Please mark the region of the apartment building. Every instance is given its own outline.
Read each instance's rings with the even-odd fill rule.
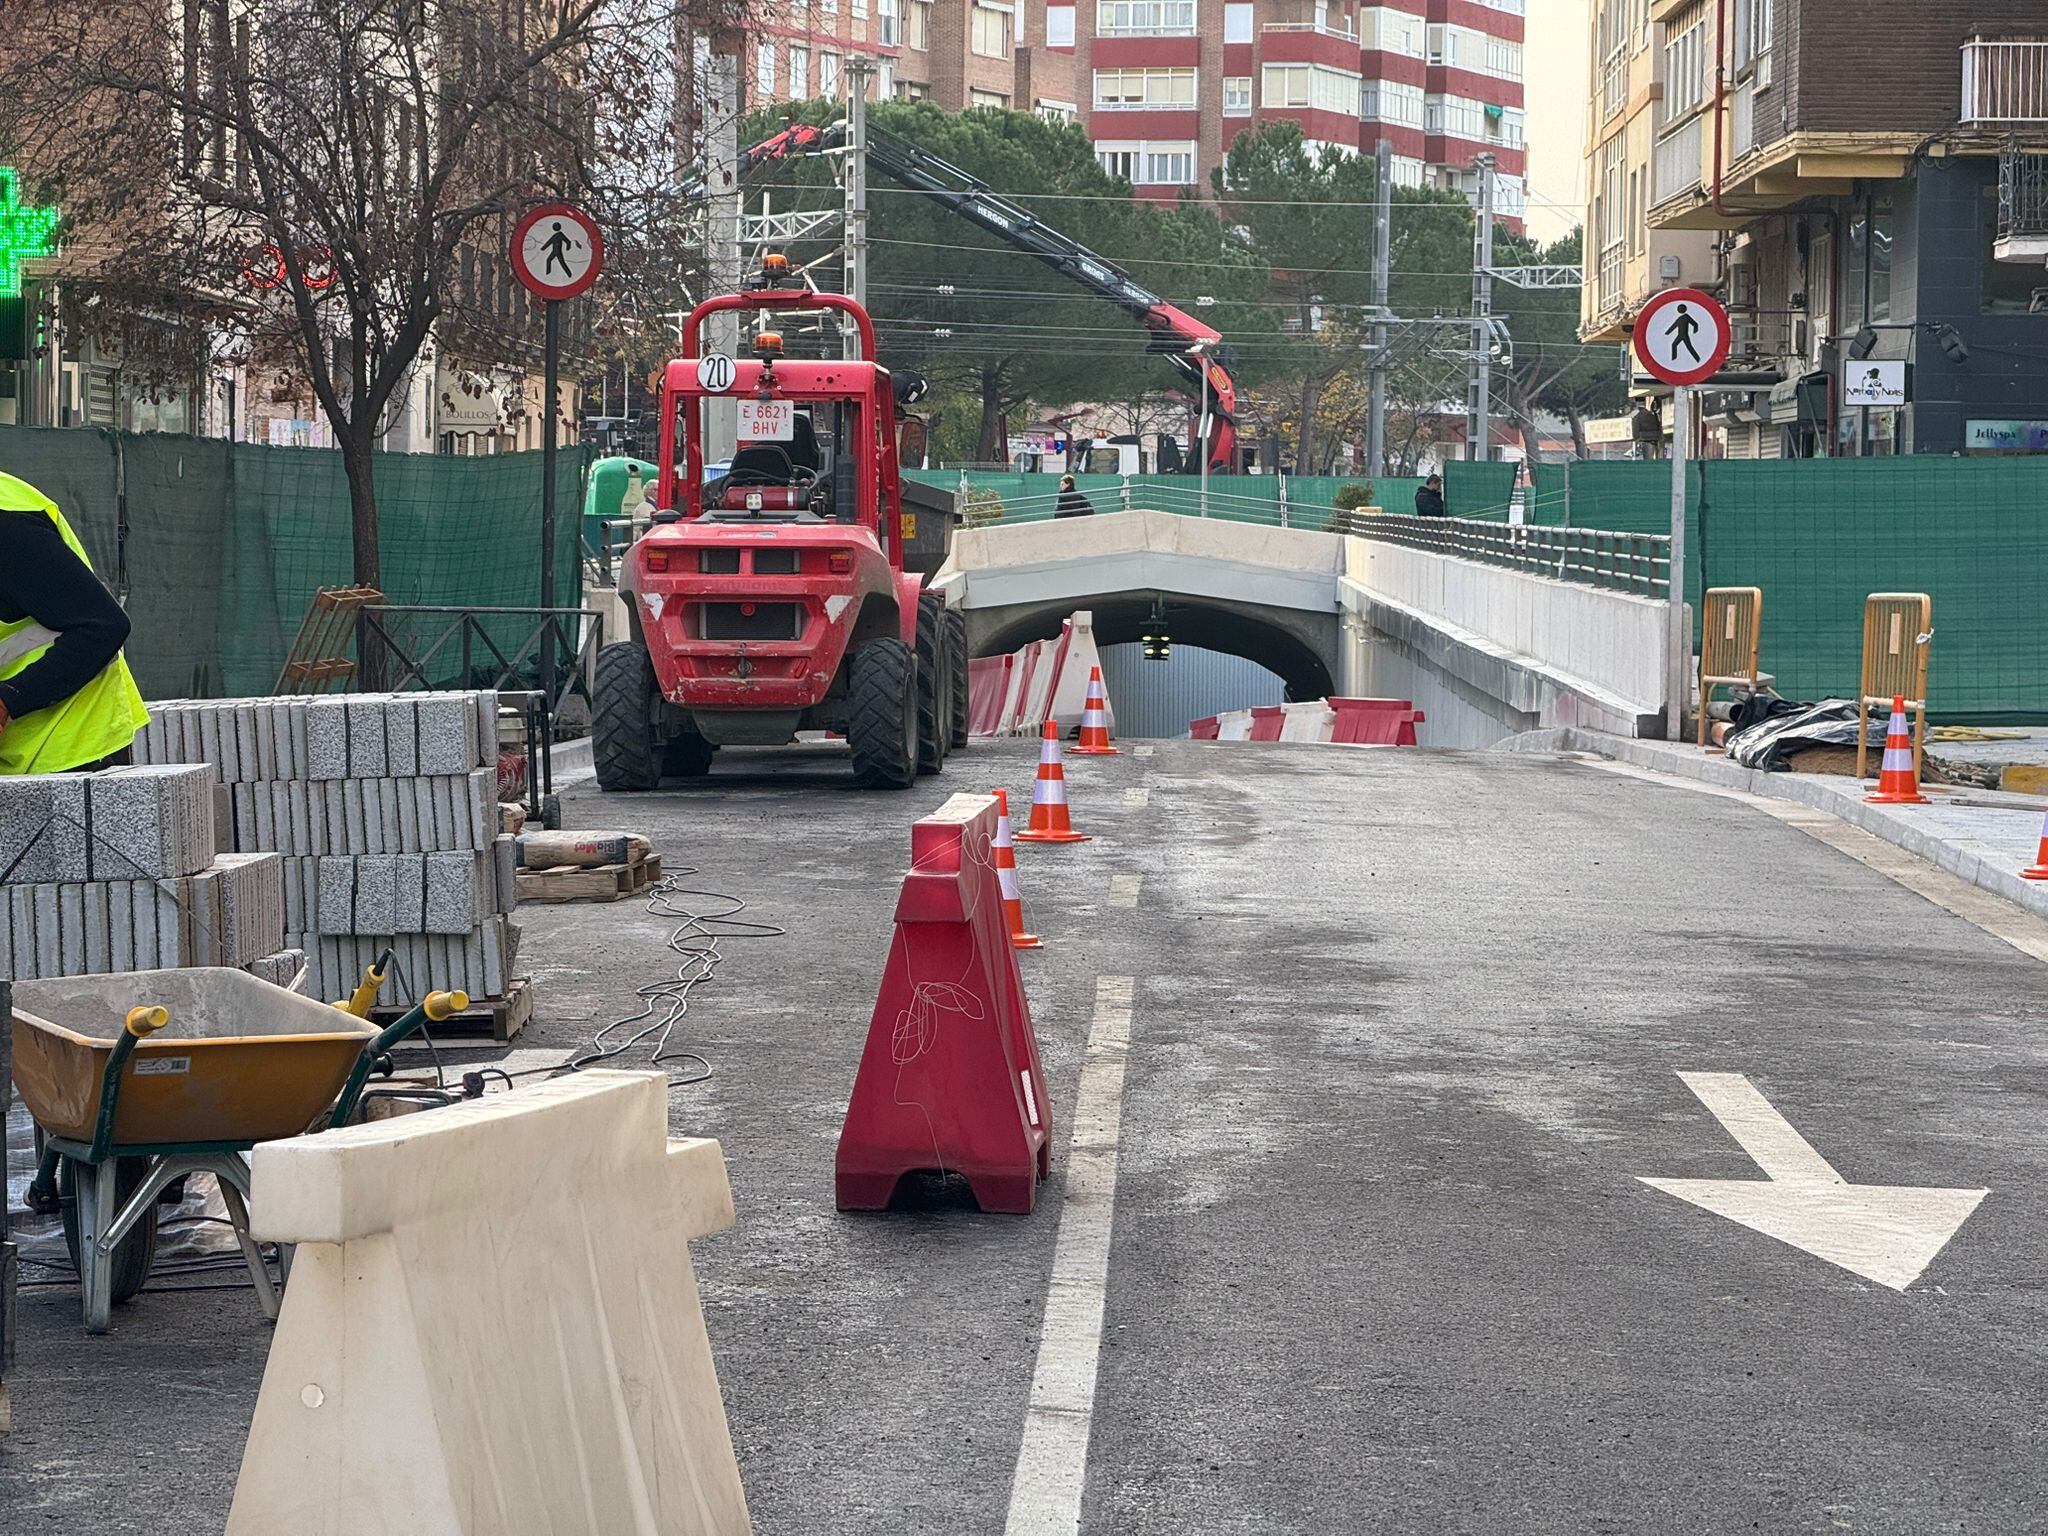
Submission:
[[[1585,152],[1585,281],[1582,287],[1581,338],[1590,343],[1627,343],[1635,316],[1655,293],[1672,286],[1708,284],[1717,278],[1713,235],[1704,231],[1651,229],[1648,217],[1659,116],[1663,95],[1662,50],[1656,46],[1650,0],[1594,0],[1589,38],[1591,53],[1588,143]]]
[[[2048,452],[2048,14],[2039,0],[1922,0],[1881,10],[1829,0],[1650,0],[1662,93],[1656,102],[1645,240],[1705,232],[1718,250],[1716,282],[1735,317],[1736,351],[1730,364],[1745,386],[1707,396],[1707,422],[1730,455]]]
[[[981,105],[1034,111],[1085,126],[1106,168],[1129,179],[1141,194],[1164,199],[1204,190],[1232,139],[1246,128],[1278,119],[1299,122],[1307,139],[1365,153],[1389,141],[1399,183],[1478,193],[1473,161],[1483,151],[1496,156],[1498,208],[1508,228],[1520,228],[1525,202],[1523,64],[1524,0],[1405,0],[1384,6],[1317,0],[800,0],[785,12],[750,24],[742,59],[751,104],[843,94],[843,61],[850,52],[868,52],[877,62],[877,95],[931,99],[950,112]]]

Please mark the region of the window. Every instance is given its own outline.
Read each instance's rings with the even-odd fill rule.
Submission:
[[[969,89],[969,107],[1004,109],[1008,104],[1008,97],[1002,93],[978,89]]]
[[[1774,20],[1774,0],[1736,0],[1735,29],[1735,57],[1738,73],[1753,68],[1755,85],[1761,89],[1770,84]]]
[[[1684,12],[1682,21],[1667,28],[1664,63],[1665,108],[1663,121],[1670,123],[1679,120],[1701,104],[1705,95],[1705,76],[1707,18],[1703,5]]]
[[[775,90],[776,76],[775,44],[764,42],[757,45],[756,72],[756,87],[762,95],[772,95]]]
[[[1011,52],[1012,20],[1010,12],[979,4],[970,6],[970,49],[977,56],[996,58],[1008,58]]]
[[[1483,109],[1486,139],[1505,148],[1519,148],[1524,144],[1525,128],[1524,114],[1520,109],[1506,108],[1487,103]]]
[[[1194,160],[1193,144],[1148,149],[1145,156],[1144,179],[1146,184],[1183,186],[1192,184]]]
[[[1062,48],[1071,48],[1075,46],[1075,7],[1071,5],[1050,5],[1046,11],[1047,47]]]
[[[918,51],[927,51],[929,47],[929,27],[932,8],[931,0],[909,0],[906,16],[905,41],[907,48]]]
[[[878,43],[885,47],[900,47],[902,38],[899,11],[900,0],[876,0],[875,9],[878,22]]]
[[[1362,48],[1421,58],[1425,50],[1425,25],[1421,16],[1386,6],[1365,7],[1359,12]]]
[[[877,60],[875,76],[874,100],[887,100],[893,98],[896,94],[895,65],[893,59],[884,58]]]
[[[820,96],[829,99],[835,98],[839,95],[840,56],[832,52],[822,52],[819,58],[818,88]]]
[[[1075,103],[1056,101],[1048,99],[1040,99],[1036,104],[1035,109],[1038,115],[1050,122],[1057,124],[1071,124],[1077,121],[1078,109]]]
[[[1361,85],[1360,116],[1366,120],[1419,129],[1423,127],[1425,118],[1425,93],[1422,87],[1388,80],[1368,79]]]
[[[1397,155],[1393,156],[1392,182],[1396,187],[1421,188],[1426,184],[1426,163],[1419,158]]]
[[[1502,79],[1521,81],[1523,77],[1523,48],[1519,42],[1488,35],[1485,40],[1485,72]]]
[[[1451,24],[1431,24],[1426,30],[1426,57],[1429,64],[1478,70],[1484,57],[1484,36],[1476,31]]]
[[[869,14],[869,0],[851,0],[851,14],[854,19],[859,20],[867,18]]]
[[[1121,177],[1137,186],[1154,185],[1193,186],[1195,175],[1195,144],[1190,141],[1122,141],[1118,142],[1099,142],[1096,147],[1098,160],[1108,174]]]
[[[810,50],[806,47],[792,44],[789,49],[789,95],[795,99],[804,99],[808,94]]]
[[[1317,109],[1356,117],[1360,111],[1362,93],[1361,78],[1357,73],[1337,70],[1324,65],[1283,64],[1263,66],[1260,103],[1268,108]]]
[[[1104,36],[1131,36],[1194,35],[1196,0],[1097,0],[1097,34]]]
[[[1232,0],[1224,5],[1224,43],[1229,44],[1250,44],[1253,40],[1254,16],[1254,5],[1236,0]]]
[[[1193,107],[1196,99],[1196,69],[1188,68],[1138,68],[1099,70],[1095,72],[1094,102],[1098,110],[1138,107]]]
[[[1252,79],[1248,76],[1225,78],[1222,83],[1223,97],[1223,112],[1225,116],[1249,116],[1252,111]]]
[[[1485,135],[1485,118],[1482,104],[1467,98],[1451,96],[1436,96],[1426,99],[1424,131],[1472,141],[1481,140]]]

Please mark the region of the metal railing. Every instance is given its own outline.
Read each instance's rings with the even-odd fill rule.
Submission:
[[[2048,236],[2048,150],[2028,150],[2013,145],[2002,152],[2000,166],[1998,223],[1998,239],[2002,241]]]
[[[549,718],[559,714],[563,700],[579,696],[589,703],[596,655],[604,640],[602,613],[593,609],[382,604],[363,608],[357,615],[358,655],[376,654],[381,660],[380,688],[385,691],[448,688],[489,688],[501,691],[535,690],[541,686],[543,638],[553,633],[555,684],[546,701]]]
[[[1670,539],[1664,536],[1587,529],[1517,526],[1463,519],[1418,517],[1410,514],[1359,513],[1352,518],[1349,531],[1364,538],[1540,575],[1563,581],[1660,599],[1669,595]]]
[[[2048,124],[2048,38],[2031,40],[1999,41],[1976,39],[1962,45],[1962,90],[1961,121],[1965,124]]]

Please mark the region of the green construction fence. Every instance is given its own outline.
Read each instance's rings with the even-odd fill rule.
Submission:
[[[127,658],[146,697],[268,693],[316,589],[352,583],[351,509],[339,452],[93,429],[0,427],[0,469],[34,484],[59,504],[105,580],[123,595],[133,627]],[[539,601],[541,454],[479,457],[379,453],[374,462],[383,589],[390,603],[531,608]],[[556,593],[560,607],[580,603],[579,519],[589,452],[565,447],[557,461]],[[509,650],[521,641],[531,621],[493,620],[492,637]],[[464,681],[450,673],[432,680],[452,685]]]
[[[1862,604],[1868,594],[1887,591],[1927,592],[1932,598],[1935,630],[1930,656],[1930,709],[1943,723],[1993,725],[2048,721],[2048,606],[2041,597],[2048,574],[2048,459],[2021,457],[1969,459],[1909,456],[1896,458],[1696,461],[1688,466],[1686,590],[1695,605],[1706,586],[1756,586],[1764,593],[1762,664],[1789,698],[1852,697],[1859,683]],[[1538,468],[1529,520],[1550,525],[1666,534],[1670,529],[1672,478],[1669,462],[1584,462]]]

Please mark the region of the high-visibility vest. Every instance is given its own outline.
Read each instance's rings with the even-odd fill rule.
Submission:
[[[118,653],[101,672],[71,696],[12,720],[0,732],[0,775],[57,773],[98,761],[127,747],[149,717],[124,658]],[[18,675],[44,654],[59,635],[28,617],[11,623],[0,622],[0,681]],[[90,559],[55,503],[21,479],[0,472],[0,512],[38,511],[51,518],[68,548],[90,569]]]

